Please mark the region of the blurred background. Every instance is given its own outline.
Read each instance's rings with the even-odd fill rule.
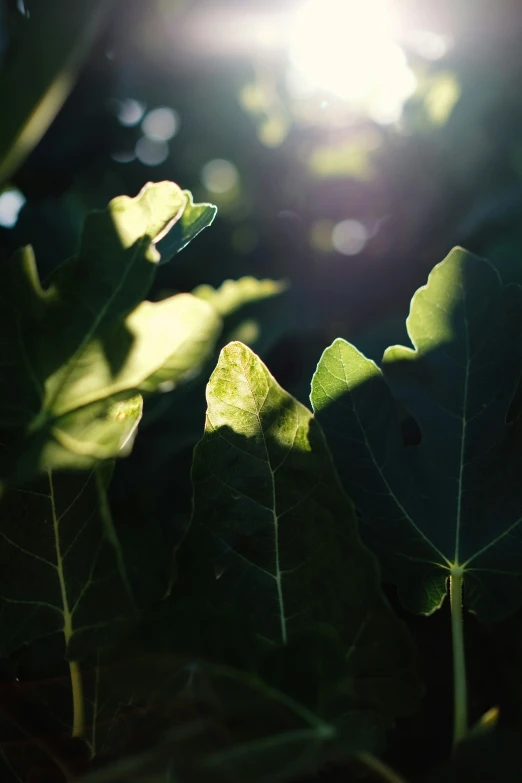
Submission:
[[[84,215],[119,194],[135,195],[147,181],[172,180],[193,192],[195,200],[213,202],[220,208],[215,222],[171,263],[161,267],[151,298],[249,276],[284,282],[253,293],[250,304],[235,310],[229,301],[223,340],[242,339],[258,352],[281,384],[307,404],[312,373],[323,350],[337,336],[345,337],[378,362],[386,346],[407,340],[404,324],[412,294],[456,243],[493,261],[505,282],[522,282],[522,0],[155,0],[0,0],[0,263],[22,244],[33,243],[42,277],[76,250]],[[136,532],[156,530],[172,543],[190,515],[191,494],[189,476],[193,446],[203,431],[206,382],[212,369],[212,361],[200,376],[148,402],[132,456],[119,463],[111,493],[115,520]],[[427,719],[439,740],[452,727],[445,691],[452,653],[441,640],[448,620],[443,610],[427,629],[425,618],[407,618],[427,663],[423,678],[429,685],[424,718],[415,718],[419,756],[435,750],[422,745]],[[471,712],[478,717],[498,696],[483,691],[484,660],[470,662],[470,677],[474,684]],[[489,661],[491,639],[483,634],[476,648]]]
[[[33,243],[42,277],[76,250],[85,213],[121,193],[135,195],[146,181],[170,179],[193,191],[195,200],[212,201],[220,208],[215,222],[172,263],[161,268],[152,297],[249,275],[284,281],[286,292],[237,319],[227,334],[252,344],[284,386],[307,403],[311,375],[323,349],[337,336],[345,337],[378,362],[386,345],[407,340],[404,325],[411,295],[453,245],[460,244],[494,262],[505,282],[522,282],[522,10],[520,0],[297,0],[35,0],[0,0],[0,158],[14,144],[0,173],[0,261],[22,244]],[[161,434],[168,459],[191,447],[201,432],[205,383],[148,406],[155,455]],[[194,413],[189,427],[188,404]]]
[[[103,9],[74,75],[69,97],[34,149],[9,176],[0,195],[0,253],[4,257],[21,244],[32,242],[43,274],[75,251],[84,214],[122,192],[134,196],[146,181],[170,179],[193,191],[195,199],[212,201],[220,208],[216,222],[159,275],[158,289],[184,290],[246,275],[283,279],[290,284],[273,323],[250,323],[251,328],[273,332],[266,360],[282,382],[306,401],[310,377],[323,348],[334,336],[345,336],[378,361],[386,345],[406,339],[403,325],[411,295],[455,243],[492,260],[506,281],[522,281],[522,5],[519,0],[301,0],[131,0],[65,4],[60,0],[0,0],[0,62],[7,71],[19,41],[33,33],[18,88],[23,93],[60,45],[61,27],[76,22],[63,17]],[[17,98],[13,93],[0,112],[7,119]]]

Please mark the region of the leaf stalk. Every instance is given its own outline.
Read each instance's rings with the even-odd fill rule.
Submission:
[[[450,577],[450,596],[454,682],[454,733],[453,737],[454,747],[466,736],[468,728],[466,668],[464,644],[462,606],[463,573],[462,568],[453,567]]]
[[[85,721],[84,700],[82,674],[80,666],[77,661],[69,661],[71,681],[73,706],[73,724],[72,737],[83,737],[85,733]]]

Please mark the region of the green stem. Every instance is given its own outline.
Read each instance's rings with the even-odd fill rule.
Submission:
[[[368,768],[375,772],[387,783],[407,783],[404,779],[395,772],[387,765],[372,754],[367,752],[358,753],[358,759]]]
[[[454,747],[466,736],[468,728],[466,671],[463,629],[462,604],[462,588],[463,578],[462,569],[453,568],[450,578],[450,594],[452,637],[454,685]]]
[[[83,689],[82,675],[79,663],[76,661],[69,661],[71,679],[73,706],[73,724],[72,737],[83,737],[85,732],[84,698]]]

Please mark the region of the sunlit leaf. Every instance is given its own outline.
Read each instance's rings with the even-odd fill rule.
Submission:
[[[225,317],[230,315],[239,308],[249,303],[272,297],[285,291],[287,287],[284,282],[267,279],[259,280],[250,276],[235,280],[227,280],[216,289],[208,285],[200,285],[192,292],[195,296],[208,302],[213,305],[221,316]]]
[[[186,376],[187,383],[179,383],[171,393],[155,399],[148,406],[141,430],[142,436],[141,445],[146,452],[144,469],[157,473],[159,465],[187,446],[193,446],[200,437],[205,414],[205,386],[209,376],[217,361],[219,348],[231,341],[237,339],[253,348],[262,355],[269,350],[291,323],[290,305],[284,295],[288,288],[284,282],[266,279],[258,280],[252,277],[245,277],[238,280],[227,280],[218,288],[203,284],[192,291],[193,296],[204,300],[219,312],[223,320],[223,327],[212,355],[199,375],[193,379]]]
[[[235,607],[239,622],[252,629],[261,644],[274,649],[324,625],[340,637],[345,668],[336,676],[339,690],[342,680],[351,684],[344,692],[350,706],[344,704],[343,714],[350,713],[346,730],[362,710],[377,710],[385,724],[396,713],[409,710],[416,699],[408,638],[382,595],[375,561],[359,539],[354,512],[338,481],[323,435],[311,413],[280,387],[257,356],[241,343],[232,343],[224,349],[207,388],[207,417],[204,437],[195,450],[193,467],[194,503],[192,525],[179,556],[179,582],[182,589],[192,590],[211,605]],[[377,728],[367,743],[376,743]]]
[[[506,419],[520,377],[522,350],[522,289],[514,286],[503,287],[498,274],[489,263],[457,248],[431,272],[427,284],[414,295],[407,326],[414,349],[396,346],[385,351],[382,371],[345,341],[337,340],[323,354],[312,383],[312,402],[335,459],[345,486],[362,512],[367,539],[379,551],[390,578],[398,584],[403,604],[416,612],[431,613],[444,600],[449,574],[464,574],[464,603],[486,621],[510,614],[522,601],[522,448],[519,437]],[[396,400],[406,407],[419,427],[421,443],[405,447],[398,420]]]
[[[122,445],[120,425],[110,413],[112,404],[136,395],[137,391],[151,392],[166,381],[174,383],[205,359],[221,329],[220,318],[209,305],[189,295],[178,295],[157,303],[142,302],[153,280],[159,255],[153,244],[168,232],[184,209],[185,195],[173,182],[146,186],[134,200],[124,196],[113,200],[106,211],[91,214],[87,219],[79,255],[57,268],[43,288],[39,281],[34,256],[28,247],[2,267],[0,328],[4,339],[0,347],[0,364],[10,381],[1,389],[0,438],[4,445],[2,473],[19,480],[49,466],[87,467],[97,460],[118,454]],[[8,448],[14,441],[17,451]]]

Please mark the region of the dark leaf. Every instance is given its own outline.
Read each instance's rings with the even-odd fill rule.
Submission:
[[[442,604],[450,574],[464,574],[465,604],[484,620],[497,619],[512,612],[522,601],[522,482],[522,447],[519,437],[506,419],[520,376],[522,350],[522,289],[514,286],[503,287],[498,274],[489,263],[457,248],[431,272],[428,283],[413,296],[407,327],[414,349],[398,346],[386,350],[382,371],[345,341],[337,340],[323,354],[312,383],[312,402],[335,459],[345,486],[362,512],[367,538],[380,554],[389,577],[398,584],[401,600],[411,610],[429,614]],[[404,446],[396,411],[396,399],[411,413],[420,431],[420,444]]]
[[[5,657],[34,640],[57,634],[62,635],[67,655],[76,659],[86,655],[105,641],[113,638],[118,622],[125,619],[136,610],[123,554],[110,515],[105,494],[110,472],[105,465],[87,473],[60,473],[49,470],[48,475],[22,487],[5,487],[1,502],[2,526],[0,533],[0,568],[2,575],[0,594],[0,618],[2,629],[0,644],[0,657]]]

